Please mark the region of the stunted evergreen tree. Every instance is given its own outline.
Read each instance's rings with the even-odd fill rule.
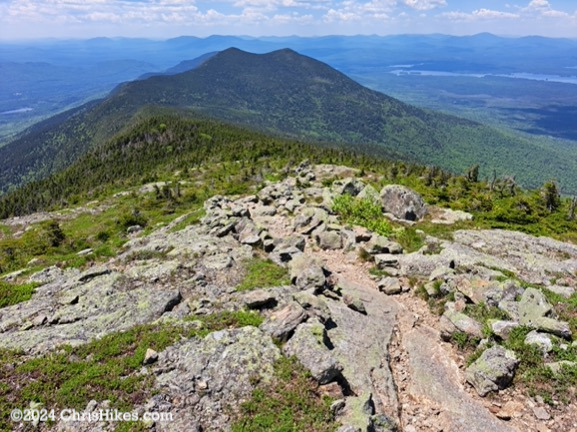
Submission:
[[[551,212],[555,212],[560,206],[561,204],[561,199],[559,189],[555,181],[552,180],[545,183],[542,189],[541,194],[544,206]]]
[[[467,179],[471,182],[476,183],[478,182],[480,165],[476,164],[477,165],[471,166],[467,172]]]

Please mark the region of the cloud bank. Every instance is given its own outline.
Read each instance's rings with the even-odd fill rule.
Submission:
[[[501,34],[528,34],[536,33],[551,36],[577,37],[577,4],[572,0],[525,0],[518,4],[505,4],[499,8],[488,8],[486,0],[250,0],[220,0],[215,2],[206,0],[0,0],[0,39],[11,39],[53,36],[62,37],[123,36],[170,37],[181,34],[207,35],[211,34],[284,35],[294,34],[309,35],[338,34],[443,33],[464,34],[485,31]]]

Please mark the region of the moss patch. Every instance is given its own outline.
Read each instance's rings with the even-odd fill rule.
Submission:
[[[32,283],[20,285],[16,285],[1,281],[0,282],[0,308],[1,308],[13,305],[29,300],[32,296],[36,288],[40,285],[36,283]]]
[[[264,288],[288,285],[290,284],[287,270],[269,259],[254,258],[246,262],[246,270],[245,275],[241,283],[237,286],[236,290],[240,292],[244,291],[248,291],[259,288]]]
[[[297,359],[293,357],[289,358],[282,357],[275,364],[275,372],[273,382],[269,384],[261,386],[254,390],[250,400],[241,405],[240,415],[231,428],[233,432],[287,432],[291,431],[332,432],[338,427],[330,412],[330,406],[332,399],[320,395],[318,385]]]

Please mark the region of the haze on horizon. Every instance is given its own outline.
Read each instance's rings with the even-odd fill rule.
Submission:
[[[577,3],[573,0],[514,0],[510,3],[493,0],[251,0],[114,0],[0,0],[0,40],[40,39],[45,38],[139,37],[167,39],[185,34],[202,37],[217,34],[257,36],[318,36],[334,34],[365,34],[436,33],[463,35],[487,32],[507,36],[540,35],[544,36],[577,38]]]

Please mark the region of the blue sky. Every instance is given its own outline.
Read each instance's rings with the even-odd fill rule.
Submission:
[[[121,36],[159,38],[163,39],[183,35],[205,36],[217,34],[264,36],[271,35],[293,35],[312,36],[332,34],[377,34],[420,33],[471,34],[482,32],[489,32],[501,35],[525,35],[534,34],[577,38],[577,0],[520,0],[508,2],[491,0],[250,0],[119,0],[0,0],[0,39],[24,39],[50,37],[65,38],[84,38],[100,36]]]

